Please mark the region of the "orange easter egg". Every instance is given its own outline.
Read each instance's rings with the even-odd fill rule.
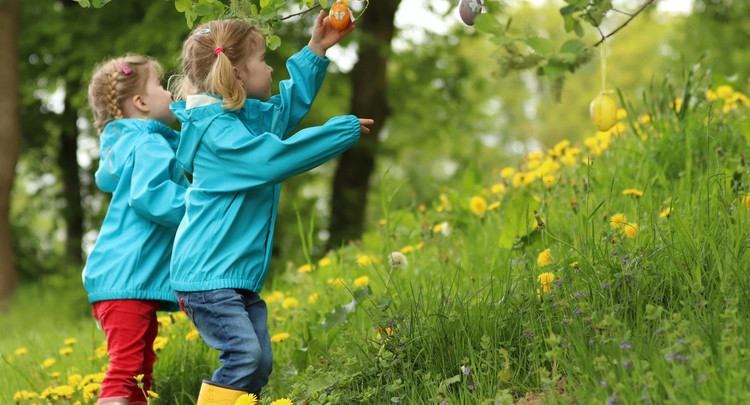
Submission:
[[[345,30],[353,19],[351,11],[346,3],[342,1],[338,1],[332,5],[329,11],[329,18],[333,27],[338,30],[341,31]]]
[[[591,118],[597,128],[601,131],[607,131],[615,125],[617,119],[616,115],[617,107],[615,100],[610,96],[604,93],[600,93],[590,104],[590,112]]]

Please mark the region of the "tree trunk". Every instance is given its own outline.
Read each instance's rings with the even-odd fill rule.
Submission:
[[[375,120],[371,134],[361,136],[359,143],[341,155],[334,177],[332,193],[328,248],[336,248],[346,241],[360,238],[363,232],[369,181],[375,166],[375,158],[378,146],[378,136],[390,111],[386,98],[387,80],[387,64],[391,51],[391,41],[395,32],[394,17],[401,0],[377,0],[370,3],[361,21],[356,24],[363,36],[359,44],[358,59],[350,74],[352,85],[352,95],[350,107],[350,113],[361,118],[371,118]]]
[[[79,86],[75,84],[67,84],[64,105],[64,111],[61,117],[61,136],[58,153],[58,164],[61,170],[63,187],[63,196],[65,203],[62,213],[66,224],[66,255],[74,265],[83,265],[82,239],[83,235],[83,214],[81,196],[81,185],[79,173],[79,166],[77,160],[78,135],[77,120],[78,116],[77,111],[71,102],[71,98],[79,92]]]
[[[0,309],[7,307],[9,299],[14,291],[17,277],[15,268],[10,225],[10,206],[11,192],[15,175],[15,169],[19,154],[21,134],[21,127],[19,111],[18,35],[21,5],[20,0],[0,0],[0,62],[0,109],[0,265]]]

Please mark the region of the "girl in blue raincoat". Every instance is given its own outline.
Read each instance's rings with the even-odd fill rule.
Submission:
[[[171,108],[183,125],[177,159],[194,178],[186,196],[186,213],[177,231],[171,265],[171,284],[183,308],[206,343],[220,352],[219,360],[222,364],[202,386],[197,404],[233,404],[242,394],[259,395],[272,370],[272,355],[265,303],[259,296],[268,272],[281,182],[290,177],[309,170],[335,157],[358,142],[360,133],[368,133],[372,120],[348,116],[334,117],[322,126],[304,129],[290,136],[309,109],[322,83],[329,61],[325,56],[326,51],[352,30],[353,26],[341,32],[334,29],[322,11],[318,16],[309,45],[286,61],[290,79],[279,83],[280,94],[271,97],[272,70],[265,62],[265,40],[258,28],[239,20],[212,21],[196,28],[184,43],[182,54],[183,73],[179,98],[184,100],[172,104]]]
[[[98,404],[147,404],[145,393],[151,387],[153,366],[156,358],[152,345],[158,333],[157,310],[177,310],[177,303],[169,282],[169,268],[172,244],[177,227],[184,214],[184,195],[188,184],[181,167],[175,159],[179,133],[166,126],[176,119],[170,110],[171,94],[160,85],[161,68],[157,62],[145,56],[130,55],[104,62],[96,69],[89,86],[89,103],[95,118],[95,126],[100,134],[100,162],[95,177],[97,186],[103,191],[112,194],[111,202],[92,251],[88,257],[82,277],[94,314],[106,334],[110,365],[102,384]],[[143,375],[141,388],[133,377]]]

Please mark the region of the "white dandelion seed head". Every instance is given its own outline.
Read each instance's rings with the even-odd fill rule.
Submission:
[[[408,267],[408,262],[406,256],[399,252],[391,252],[389,259],[389,264],[392,268],[397,269],[402,269]]]
[[[450,236],[452,229],[449,223],[447,222],[443,222],[442,225],[441,231],[440,231],[442,235],[446,236]]]

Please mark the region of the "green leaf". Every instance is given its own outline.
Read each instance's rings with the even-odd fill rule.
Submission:
[[[568,70],[568,65],[564,63],[556,62],[551,62],[543,67],[544,74],[551,80],[555,80],[564,75]]]
[[[92,3],[95,8],[100,8],[102,7],[111,1],[112,0],[92,0]]]
[[[262,7],[260,11],[260,15],[261,17],[269,19],[276,14],[276,10],[272,7]]]
[[[577,36],[579,37],[583,37],[584,33],[583,27],[581,23],[580,24],[580,20],[576,19],[575,21],[574,30]]]
[[[260,0],[260,5],[261,9],[267,7],[270,3],[272,1],[268,0]]]
[[[499,244],[501,248],[509,249],[513,248],[516,238],[520,235],[531,231],[531,222],[533,218],[532,214],[534,210],[538,210],[540,203],[533,198],[527,191],[521,191],[523,192],[509,193],[509,199],[503,201],[502,206],[506,207],[504,215],[504,220],[500,237]]]
[[[197,16],[204,16],[210,14],[212,10],[208,4],[200,3],[195,6],[194,10]]]
[[[82,7],[87,8],[91,6],[91,3],[88,1],[90,0],[74,0]]]
[[[560,12],[561,16],[566,17],[567,17],[574,13],[577,9],[578,8],[574,5],[567,5],[569,6],[561,7]]]
[[[267,43],[268,47],[270,50],[274,50],[278,48],[279,47],[281,43],[281,39],[278,35],[273,35],[267,38]]]
[[[549,40],[545,38],[539,37],[531,37],[524,40],[534,51],[547,58],[551,57],[555,51],[555,47],[553,43]]]
[[[565,15],[563,19],[564,19],[564,26],[566,33],[568,33],[574,30],[576,20],[573,16],[569,15]]]
[[[497,35],[499,36],[494,36],[490,41],[495,44],[499,46],[504,46],[514,42],[518,40],[517,38],[510,37],[502,35]]]
[[[570,53],[576,55],[585,49],[586,45],[583,41],[576,39],[570,39],[563,44],[560,49],[560,53]]]
[[[257,5],[253,4],[250,5],[250,10],[253,16],[257,17],[259,15],[259,11]]]
[[[477,16],[474,22],[474,26],[477,31],[482,32],[489,34],[502,34],[504,30],[500,22],[492,15],[483,13]]]
[[[348,312],[342,305],[337,305],[332,311],[324,315],[323,326],[326,331],[330,331],[331,329],[339,327],[345,323]]]
[[[326,389],[332,385],[336,382],[335,378],[331,376],[327,376],[323,375],[325,376],[321,376],[311,379],[307,384],[307,392],[312,393],[320,391]]]
[[[175,0],[175,8],[176,8],[178,12],[184,13],[189,10],[193,8],[192,2],[189,0]]]
[[[308,347],[297,349],[292,353],[292,362],[295,367],[299,370],[303,370],[307,367],[308,363]]]

